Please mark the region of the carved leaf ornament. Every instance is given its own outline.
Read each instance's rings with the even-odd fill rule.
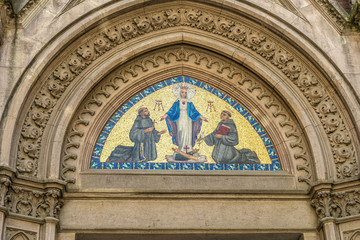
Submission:
[[[341,218],[350,216],[359,215],[360,213],[360,189],[355,190],[350,192],[331,192],[327,190],[321,191],[316,194],[312,201],[312,207],[314,207],[317,214],[320,220],[329,217],[337,218]]]
[[[67,56],[63,62],[59,64],[45,82],[41,89],[36,95],[23,124],[19,141],[16,167],[20,174],[30,176],[37,176],[38,172],[39,151],[40,151],[43,133],[55,105],[66,89],[79,74],[96,59],[121,43],[153,31],[178,26],[185,26],[198,29],[222,36],[239,44],[258,54],[270,62],[285,74],[301,91],[316,112],[321,122],[330,142],[337,171],[337,178],[347,178],[357,175],[358,171],[353,144],[338,107],[323,85],[311,71],[292,54],[279,45],[275,40],[239,22],[216,16],[212,13],[196,9],[189,9],[182,8],[163,10],[140,17],[129,19],[106,29],[101,33],[96,34],[92,39],[77,48],[74,52]],[[127,70],[132,76],[136,76],[136,72],[132,72],[131,68]],[[122,77],[122,82],[128,82],[128,78]]]
[[[61,198],[61,193],[59,189],[37,190],[31,190],[15,185],[11,183],[10,179],[3,177],[0,181],[0,196],[1,200],[0,205],[1,207],[5,207],[10,213],[15,214],[37,218],[43,219],[46,217],[51,217],[58,218],[60,210],[63,205],[63,201]]]

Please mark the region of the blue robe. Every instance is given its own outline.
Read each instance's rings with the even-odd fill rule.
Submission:
[[[180,116],[180,100],[178,100],[174,102],[174,103],[167,113],[168,118],[166,118],[167,128],[168,126],[169,133],[172,137],[172,140],[174,144],[178,146],[177,128],[176,123]],[[200,118],[201,114],[196,110],[194,104],[191,102],[187,102],[188,106],[187,107],[187,112],[188,116],[192,121],[192,146],[194,146],[196,142],[197,137],[200,132],[202,121]]]

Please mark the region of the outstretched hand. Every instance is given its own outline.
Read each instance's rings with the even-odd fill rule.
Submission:
[[[161,121],[167,118],[168,116],[169,115],[165,114],[160,118],[160,122]]]
[[[167,130],[163,130],[159,132],[158,131],[157,135],[161,135],[167,132],[165,131]]]
[[[200,119],[206,122],[208,122],[208,119],[206,117],[202,116],[200,116]]]
[[[151,127],[146,129],[145,128],[144,133],[151,132],[154,130],[154,127]]]

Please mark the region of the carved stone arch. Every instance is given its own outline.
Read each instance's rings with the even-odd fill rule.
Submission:
[[[346,240],[359,240],[360,238],[360,230],[358,230],[354,232],[349,236],[348,237]]]
[[[195,11],[196,23],[186,17],[193,10],[189,8],[182,8],[183,13],[182,18],[185,22],[174,23],[169,20],[177,10],[168,12],[169,6],[165,5],[164,10],[151,12],[146,14],[159,14],[168,20],[166,24],[151,22],[151,31],[140,29],[132,17],[125,19],[127,14],[115,17],[99,35],[94,33],[102,28],[97,27],[70,45],[60,58],[67,59],[62,63],[58,60],[52,61],[34,88],[35,98],[30,98],[24,105],[25,115],[17,116],[19,127],[18,135],[20,139],[19,151],[29,157],[18,156],[17,167],[21,174],[35,177],[37,173],[33,168],[37,168],[38,161],[40,135],[45,131],[50,131],[41,125],[51,122],[53,107],[48,109],[48,99],[53,100],[50,105],[56,102],[58,108],[62,103],[61,96],[67,87],[81,75],[85,75],[95,64],[99,64],[102,56],[110,56],[117,49],[124,48],[126,42],[130,45],[136,42],[140,42],[148,36],[154,36],[158,33],[168,32],[170,37],[172,32],[189,33],[199,36],[206,36],[219,42],[223,42],[226,47],[237,49],[248,55],[238,56],[237,61],[263,75],[269,70],[274,73],[274,78],[265,79],[269,82],[277,77],[278,81],[272,84],[279,92],[282,87],[286,88],[293,92],[303,104],[308,106],[309,112],[307,119],[317,123],[313,125],[317,130],[316,134],[328,145],[321,150],[317,151],[319,155],[318,161],[330,165],[321,169],[330,172],[331,167],[336,165],[338,178],[354,178],[357,174],[357,156],[355,150],[358,144],[357,132],[350,132],[353,128],[353,115],[347,112],[339,97],[335,94],[337,90],[333,89],[327,78],[324,74],[324,70],[318,71],[312,61],[304,54],[298,51],[287,42],[282,40],[275,34],[246,19],[237,20],[232,13],[224,11],[221,15],[217,15],[217,11],[210,13],[199,4],[199,12]],[[213,21],[208,25],[197,21],[201,16],[210,15],[217,21]],[[44,168],[51,169],[52,163],[47,166],[42,164],[41,178],[49,177],[53,178],[58,176],[50,174],[46,176]],[[223,54],[235,58],[236,52],[226,53],[226,48],[221,50]],[[13,144],[12,152],[8,156],[16,157],[17,145]],[[265,70],[255,66],[254,62],[261,63]],[[245,35],[225,32],[237,30]],[[52,143],[56,144],[59,139],[51,138]],[[309,122],[304,121],[304,127],[310,126]],[[325,173],[320,179],[330,178]],[[38,107],[46,110],[36,113]],[[69,73],[69,80],[63,73]],[[296,108],[295,104],[288,104],[294,108]],[[121,30],[122,28],[127,29],[130,25],[130,30]],[[119,39],[115,37],[121,32]],[[326,159],[334,160],[326,163]],[[240,28],[235,29],[238,23]],[[314,148],[320,147],[313,144]],[[49,158],[44,158],[43,162]]]
[[[30,240],[29,236],[28,238],[26,234],[22,232],[19,232],[15,234],[8,239],[11,240]]]
[[[252,110],[256,117],[264,121],[264,126],[272,137],[281,157],[284,170],[297,176],[300,181],[310,184],[312,174],[311,157],[306,138],[295,118],[277,94],[271,93],[270,87],[265,84],[254,74],[234,62],[229,64],[228,59],[202,49],[185,45],[175,46],[159,49],[143,55],[121,66],[106,77],[93,88],[87,88],[89,92],[88,96],[78,108],[77,113],[69,125],[65,139],[61,173],[64,180],[74,183],[80,172],[89,169],[93,145],[86,143],[95,142],[102,128],[113,113],[128,99],[143,89],[154,84],[158,81],[181,75],[189,76],[210,84],[227,93]],[[124,77],[130,78],[124,81]]]

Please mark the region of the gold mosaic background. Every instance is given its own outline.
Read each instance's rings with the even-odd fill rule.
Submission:
[[[172,92],[173,85],[162,88],[151,94],[140,101],[133,106],[124,114],[113,128],[106,141],[101,154],[100,161],[104,163],[117,145],[134,146],[134,143],[129,140],[129,132],[137,116],[137,112],[140,107],[144,106],[148,108],[150,112],[150,117],[155,123],[155,127],[157,131],[166,130],[166,133],[162,135],[160,140],[157,144],[157,152],[158,158],[154,162],[166,162],[165,155],[172,155],[173,151],[170,149],[177,146],[172,144],[172,139],[168,132],[166,121],[159,121],[160,117],[166,113],[177,99]],[[220,114],[222,110],[231,110],[233,119],[237,127],[239,138],[239,143],[236,147],[237,149],[246,148],[256,152],[262,164],[271,164],[270,158],[263,142],[255,130],[245,118],[241,114],[231,107],[228,103],[209,92],[195,86],[196,92],[195,96],[191,99],[199,113],[208,118],[209,122],[203,122],[201,129],[205,136],[214,131],[220,121]],[[207,146],[203,141],[200,146],[199,154],[207,157],[209,163],[215,163],[211,156],[213,146]],[[154,110],[156,100],[163,100],[164,111],[156,109]],[[208,101],[213,101],[216,111],[206,111],[208,105]]]

